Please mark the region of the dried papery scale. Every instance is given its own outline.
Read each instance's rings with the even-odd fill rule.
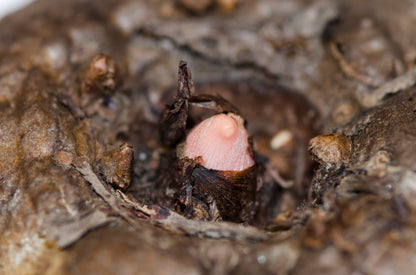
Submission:
[[[257,170],[252,149],[252,143],[244,127],[245,121],[241,116],[239,111],[231,103],[219,96],[205,95],[193,96],[193,86],[190,72],[185,63],[181,62],[179,66],[178,94],[174,103],[166,108],[162,118],[161,131],[162,142],[172,149],[175,153],[172,160],[178,168],[179,175],[170,183],[170,187],[177,190],[174,197],[177,209],[191,218],[207,220],[222,220],[238,222],[249,222],[255,211],[255,202],[257,182]],[[191,120],[189,112],[189,106],[206,110],[215,111],[216,115],[202,122],[189,133],[187,123]],[[184,138],[187,132],[188,137]]]
[[[171,147],[175,145],[184,137],[185,133],[188,116],[189,100],[192,95],[194,91],[194,88],[190,70],[189,70],[185,61],[181,61],[179,65],[178,74],[178,92],[174,103],[166,108],[162,116],[162,120],[160,130],[160,134],[162,142],[166,145]]]
[[[255,165],[241,171],[223,171],[210,169],[197,165],[193,170],[191,175],[194,180],[195,188],[201,193],[210,195],[214,201],[210,203],[213,213],[209,215],[213,218],[216,218],[215,212],[215,208],[218,209],[219,215],[218,219],[238,222],[249,221],[252,217],[255,206],[257,169]],[[215,202],[215,206],[211,205]]]

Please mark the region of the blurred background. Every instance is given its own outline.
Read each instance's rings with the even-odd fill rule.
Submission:
[[[13,12],[35,1],[36,0],[11,0],[13,1],[7,0],[0,0],[0,19],[1,19],[8,14]]]

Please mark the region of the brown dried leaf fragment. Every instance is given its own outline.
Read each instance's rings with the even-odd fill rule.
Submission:
[[[111,183],[119,188],[124,189],[128,188],[131,184],[133,172],[134,152],[133,147],[124,142],[119,148],[106,152],[101,160],[99,165],[100,171],[105,178],[107,182]]]
[[[181,61],[179,65],[178,74],[178,92],[175,101],[172,105],[168,106],[162,115],[162,120],[160,130],[161,140],[165,145],[172,146],[176,144],[184,137],[186,128],[186,123],[188,116],[188,112],[189,98],[193,95],[194,91],[194,87],[192,79],[191,73],[185,61]]]
[[[309,151],[313,156],[315,160],[322,164],[339,165],[345,163],[349,161],[351,155],[352,147],[351,139],[341,134],[335,133],[330,134],[318,136],[310,140],[309,147]]]
[[[242,117],[241,113],[240,112],[236,106],[235,106],[227,100],[219,95],[200,94],[202,95],[192,96],[189,101],[192,106],[196,106],[212,110],[214,110],[220,113],[229,113],[229,112],[233,113]]]

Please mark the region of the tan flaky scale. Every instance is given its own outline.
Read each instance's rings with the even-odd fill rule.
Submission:
[[[226,114],[219,114],[211,117],[203,121],[199,124],[188,134],[185,145],[185,156],[193,159],[199,157],[202,159],[201,165],[209,169],[224,171],[241,171],[253,166],[255,162],[249,148],[248,134],[244,126],[244,121],[240,116],[230,113]]]
[[[322,164],[331,165],[339,165],[348,162],[351,156],[352,148],[352,143],[350,138],[341,134],[337,133],[333,133],[331,134],[318,136],[311,139],[309,145],[309,150],[312,155],[314,159]]]

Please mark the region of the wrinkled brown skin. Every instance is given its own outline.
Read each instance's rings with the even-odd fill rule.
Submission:
[[[379,0],[241,1],[227,14],[221,13],[216,6],[202,10],[200,16],[173,1],[66,0],[54,1],[40,0],[24,10],[3,19],[0,27],[0,274],[143,274],[168,272],[176,274],[415,274],[416,241],[415,164],[415,89],[411,88],[389,96],[370,109],[365,99],[376,86],[390,80],[414,64],[414,1]],[[177,65],[180,59],[188,60],[193,71],[197,93],[220,94],[238,108],[246,120],[255,148],[288,182],[268,185],[269,203],[262,213],[272,221],[269,234],[265,230],[225,223],[206,223],[178,218],[152,198],[162,191],[155,183],[161,166],[172,164],[164,155],[158,134],[160,114],[176,93],[163,94],[167,90],[176,90]],[[156,209],[158,223],[135,211],[128,218],[136,221],[133,228],[101,197],[74,167],[73,161],[80,158],[89,162],[95,173],[99,176],[99,159],[125,142],[134,147],[134,174],[131,185],[126,192],[130,199]],[[351,137],[352,149],[350,160],[341,165],[316,165],[316,170],[298,169],[299,161],[311,162],[306,152],[309,139],[314,135],[336,133]],[[95,58],[101,54],[111,57],[119,71],[120,83],[115,75],[107,75],[121,85],[85,95],[82,87],[91,80],[85,73]],[[270,152],[267,141],[281,128],[291,130],[304,146],[288,147],[279,152]],[[121,194],[110,185],[103,184],[110,196],[117,198]],[[291,91],[298,91],[311,107],[305,107]],[[312,189],[309,198],[301,192],[311,185]],[[271,183],[277,178],[264,172]],[[297,147],[297,158],[289,152]]]

